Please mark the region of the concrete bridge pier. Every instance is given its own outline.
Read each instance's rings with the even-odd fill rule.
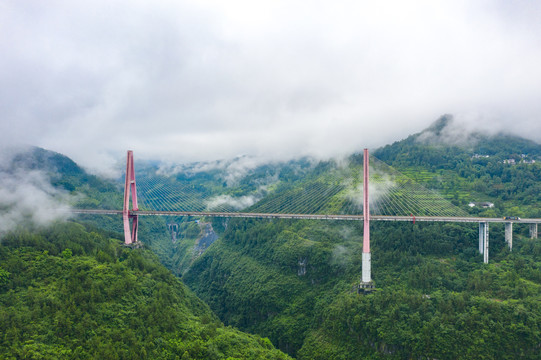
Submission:
[[[178,233],[179,227],[179,225],[175,223],[170,223],[166,225],[171,234],[171,239],[173,243],[175,243],[177,239],[176,237]]]
[[[168,230],[171,231],[178,232],[178,226],[180,225],[173,223],[169,223],[168,225],[167,223]]]
[[[538,237],[538,224],[536,223],[532,224],[529,224],[530,234],[530,238],[533,239],[537,239]]]
[[[505,225],[505,241],[508,245],[509,246],[509,250],[512,251],[513,233],[513,223],[511,222],[506,222]]]
[[[488,263],[489,257],[489,223],[487,222],[480,222],[479,225],[479,251],[484,257],[484,263]]]

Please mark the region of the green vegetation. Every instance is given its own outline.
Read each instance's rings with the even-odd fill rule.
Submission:
[[[153,254],[143,249],[132,249],[120,245],[120,241],[101,231],[87,229],[78,223],[57,224],[40,232],[19,231],[4,238],[0,247],[0,357],[4,359],[30,358],[35,359],[224,359],[228,358],[257,359],[286,359],[285,355],[274,349],[270,341],[223,326],[210,309],[159,263]]]
[[[25,358],[251,358],[285,358],[271,344],[299,359],[539,359],[541,336],[541,241],[528,238],[528,225],[515,223],[512,253],[505,244],[503,224],[490,224],[490,264],[483,264],[478,251],[478,224],[442,223],[372,223],[372,275],[378,291],[370,294],[356,294],[361,272],[362,223],[341,221],[208,219],[220,238],[201,255],[193,251],[201,236],[201,227],[190,218],[142,217],[139,236],[149,250],[124,248],[116,238],[121,230],[121,218],[80,216],[85,225],[59,224],[40,232],[20,232],[8,235],[0,246],[0,308],[1,342],[0,357]],[[473,134],[455,143],[446,137],[449,121],[444,117],[431,128],[373,152],[376,157],[400,172],[394,180],[401,183],[413,180],[441,194],[454,205],[474,215],[495,217],[510,216],[541,218],[541,145],[508,135],[488,136]],[[362,155],[351,155],[349,166],[337,167],[331,162],[313,163],[305,160],[283,164],[263,165],[250,170],[239,167],[240,162],[218,163],[203,172],[204,164],[196,164],[171,178],[163,177],[140,191],[150,199],[163,187],[182,189],[192,195],[188,200],[205,207],[204,199],[221,196],[261,198],[250,209],[255,211],[302,210],[317,204],[317,212],[345,212],[354,204],[342,195],[359,185],[358,175],[343,185],[339,176],[360,170]],[[108,183],[97,183],[64,159],[56,159],[54,169],[62,169],[55,185],[86,197],[81,200],[100,208],[105,197],[112,203],[118,186]],[[166,230],[166,223],[179,224],[176,244]],[[177,274],[207,304],[204,304],[170,273]],[[470,207],[469,202],[494,202],[494,208]],[[259,335],[250,336],[223,325],[217,317],[227,325]],[[185,201],[179,196],[167,200],[174,206]],[[143,172],[155,174],[157,167],[151,163]],[[326,203],[323,194],[327,189],[333,197]],[[172,271],[157,265],[156,257]]]
[[[177,211],[187,210],[194,211],[204,211],[208,210],[231,211],[239,210],[239,205],[246,208],[247,204],[233,204],[227,201],[214,203],[210,200],[222,197],[239,199],[243,197],[258,200],[276,190],[281,191],[313,170],[313,164],[305,159],[281,163],[265,164],[253,167],[253,159],[240,157],[230,161],[218,161],[214,163],[195,163],[171,170],[169,176],[161,175],[169,171],[151,163],[138,167],[138,187],[142,205],[147,204],[151,206],[156,203]],[[166,204],[163,198],[164,194],[168,195]],[[276,189],[278,183],[280,188]]]
[[[515,224],[513,252],[509,251],[503,237],[503,225],[491,225],[490,265],[483,264],[478,251],[478,229],[476,224],[372,223],[372,274],[378,289],[374,294],[359,295],[353,290],[358,283],[361,272],[362,225],[358,223],[307,221],[231,220],[221,238],[189,268],[183,279],[226,323],[270,338],[277,347],[300,359],[417,358],[461,359],[481,358],[538,359],[541,340],[541,242],[528,239],[528,225]],[[519,163],[520,159],[541,159],[541,145],[509,136],[484,137],[479,135],[467,146],[449,145],[419,140],[419,134],[405,140],[375,151],[375,156],[426,187],[437,190],[455,205],[475,215],[496,217],[503,216],[540,217],[541,169],[538,163]],[[265,199],[254,208],[281,197],[285,199],[325,178],[328,168],[317,174],[314,172]],[[493,201],[495,208],[469,207],[468,202]],[[354,154],[350,159],[354,167],[361,163],[362,157]],[[516,165],[503,163],[508,158],[516,158]],[[477,153],[490,157],[473,157]]]
[[[491,137],[475,134],[470,143],[461,146],[421,141],[426,131],[420,134],[412,135],[406,139],[384,147],[374,152],[374,156],[397,169],[418,182],[443,194],[455,204],[475,215],[490,217],[511,216],[541,218],[541,210],[538,205],[541,201],[541,145],[534,142],[510,135],[499,135]],[[495,204],[494,208],[486,209],[479,207],[468,209],[468,202],[488,202]],[[512,159],[515,164],[506,162]],[[443,122],[440,126],[447,124]]]
[[[361,272],[361,226],[356,223],[328,223],[320,221],[254,221],[238,220],[230,222],[225,234],[192,266],[183,279],[228,324],[269,337],[277,346],[300,359],[354,359],[366,357],[410,358],[417,357],[459,359],[490,357],[535,359],[541,339],[541,261],[541,244],[532,240],[517,238],[512,255],[506,248],[501,235],[494,231],[491,248],[494,263],[486,267],[476,252],[476,227],[452,224],[373,224],[373,276],[379,290],[372,295],[358,295],[353,291]],[[482,333],[476,341],[475,334]]]
[[[0,168],[0,172],[4,173],[8,175],[20,172],[29,173],[33,171],[40,172],[41,175],[46,175],[40,180],[45,182],[48,181],[57,189],[66,194],[77,195],[70,199],[76,207],[90,209],[96,208],[117,209],[122,205],[122,188],[121,184],[111,181],[104,180],[94,175],[89,174],[66,156],[51,151],[36,147],[31,147],[27,149],[19,149],[11,159],[11,161]]]

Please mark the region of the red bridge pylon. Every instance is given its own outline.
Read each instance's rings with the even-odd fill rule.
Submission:
[[[133,155],[133,151],[129,150],[127,153],[127,160],[125,180],[123,215],[124,228],[125,240],[125,244],[137,243],[138,215],[130,215],[129,203],[131,191],[132,203],[132,210],[136,211],[138,210],[137,197],[137,193],[135,177]],[[130,229],[130,218],[132,221],[131,231]]]
[[[363,241],[362,264],[362,270],[361,281],[358,289],[365,292],[372,292],[375,288],[371,278],[371,263],[370,240],[370,229],[369,184],[369,154],[368,149],[364,149],[363,162],[363,172],[364,176],[363,183],[363,219],[364,223],[363,228]]]

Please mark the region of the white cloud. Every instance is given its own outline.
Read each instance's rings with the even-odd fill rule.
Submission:
[[[421,129],[446,112],[467,117],[484,128],[503,129],[513,122],[513,131],[539,141],[541,137],[541,103],[538,95],[541,91],[541,4],[519,0],[511,6],[505,1],[377,1],[209,1],[197,0],[144,2],[120,0],[83,3],[56,0],[47,2],[7,1],[0,4],[0,140],[4,142],[24,142],[64,153],[86,166],[106,173],[132,148],[138,158],[156,158],[183,162],[229,158],[245,154],[282,160],[301,155],[334,156],[395,141]]]
[[[225,182],[227,186],[233,186],[238,185],[238,182],[248,175],[251,171],[264,164],[268,165],[272,163],[272,158],[266,157],[266,158],[247,156],[239,156],[232,159],[220,160],[187,164],[161,163],[157,172],[158,175],[170,176],[175,174],[182,173],[188,176],[202,172],[208,172],[217,170],[221,179]],[[267,185],[277,181],[277,174],[273,176],[268,175],[267,177],[259,180],[260,185]]]
[[[234,210],[241,210],[246,208],[254,204],[263,197],[252,195],[248,195],[237,197],[233,197],[229,195],[220,195],[206,201],[207,209],[210,211],[226,211],[231,208]]]
[[[391,189],[397,186],[391,176],[386,173],[379,171],[375,171],[373,170],[371,174],[374,179],[369,184],[370,204],[371,214],[377,208],[378,215],[379,214],[386,210],[384,209],[389,201],[386,197],[389,193]],[[347,184],[346,198],[353,204],[354,209],[349,209],[350,212],[351,210],[358,212],[362,211],[364,206],[364,185],[362,182],[355,185],[353,183]],[[377,176],[373,176],[374,172]]]
[[[36,171],[27,171],[19,170],[13,173],[8,173],[0,172],[0,237],[4,234],[20,225],[25,226],[46,226],[54,221],[66,219],[70,216],[70,209],[67,203],[68,199],[67,195],[52,187],[48,178],[42,172]]]

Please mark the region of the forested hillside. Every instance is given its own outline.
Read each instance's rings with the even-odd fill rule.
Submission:
[[[0,246],[0,292],[3,357],[93,358],[284,358],[270,343],[297,359],[424,358],[453,359],[491,358],[512,359],[539,359],[541,338],[541,241],[529,238],[528,225],[515,223],[512,252],[505,243],[503,224],[490,225],[490,264],[484,264],[478,251],[478,224],[372,222],[372,275],[378,291],[368,294],[356,293],[361,273],[362,222],[348,221],[216,219],[141,217],[139,236],[145,249],[132,249],[120,245],[121,218],[106,216],[79,216],[76,223],[58,223],[51,228],[27,227],[5,235]],[[399,175],[433,190],[464,211],[480,216],[541,217],[541,145],[509,135],[465,134],[456,138],[451,117],[444,117],[424,131],[372,152],[376,158],[392,166]],[[267,209],[270,204],[302,204],[311,191],[338,182],[337,171],[359,171],[363,156],[356,154],[338,163],[303,160],[245,167],[246,159],[166,169],[151,162],[142,167],[142,174],[156,176],[147,189],[141,182],[141,192],[152,202],[158,190],[170,186],[191,191],[195,202],[207,207],[219,201],[222,210]],[[2,170],[15,173],[17,168],[46,172],[60,194],[69,194],[75,206],[120,208],[122,185],[93,177],[63,156],[36,149],[30,159],[21,157]],[[346,202],[325,203],[317,199],[318,211],[343,211]],[[204,304],[170,273],[180,276]],[[221,324],[229,325],[258,335],[250,336]],[[217,238],[208,249],[199,242]],[[177,193],[169,202],[181,203]],[[174,234],[165,224],[175,224]],[[171,272],[157,263],[158,258]]]
[[[183,279],[226,323],[267,336],[280,348],[301,359],[354,359],[364,357],[424,357],[456,359],[488,357],[515,358],[519,355],[531,359],[537,358],[541,335],[541,278],[540,267],[541,245],[538,241],[522,238],[516,239],[514,252],[510,254],[496,228],[493,232],[490,265],[485,265],[477,253],[477,227],[451,224],[374,224],[372,231],[373,276],[379,291],[370,295],[358,295],[355,290],[361,271],[361,228],[359,224],[329,223],[318,221],[260,221],[232,220],[222,239],[215,243],[190,269]]]
[[[490,265],[483,264],[478,251],[478,225],[427,223],[372,223],[372,275],[378,290],[370,295],[359,295],[354,291],[361,275],[362,225],[357,223],[275,220],[230,220],[221,238],[188,269],[183,279],[226,323],[268,337],[281,349],[300,359],[414,358],[464,359],[478,358],[537,359],[541,343],[541,249],[540,240],[528,239],[528,226],[516,224],[513,251],[509,251],[503,239],[503,225],[491,225]],[[489,137],[474,134],[465,143],[449,144],[439,136],[450,121],[444,118],[422,133],[375,151],[375,156],[429,188],[437,190],[456,205],[473,214],[483,216],[539,216],[540,166],[535,160],[541,155],[541,146],[523,139],[504,135]],[[494,208],[470,207],[469,202],[495,202]],[[502,161],[515,158],[516,165]]]
[[[87,228],[75,223],[56,224],[39,232],[17,231],[5,237],[0,244],[0,355],[3,359],[218,359],[233,358],[282,359],[288,358],[275,349],[267,339],[245,334],[228,327],[224,327],[208,307],[157,261],[157,257],[147,250],[123,247],[119,240],[100,230]]]
[[[84,208],[121,208],[121,184],[90,175],[65,156],[39,148],[19,149],[0,165],[1,187],[4,195],[11,191],[16,196],[1,200],[0,213],[0,335],[0,359],[215,359],[238,358],[284,359],[286,355],[274,349],[269,340],[243,333],[223,325],[213,312],[164,267],[150,249],[162,255],[167,247],[164,219],[149,219],[141,224],[140,233],[146,244],[141,248],[124,247],[121,240],[122,221],[120,217],[102,216],[81,216],[75,221],[65,222],[66,212],[55,222],[47,218],[47,212],[60,205],[62,200]],[[45,220],[36,223],[37,217]]]
[[[73,161],[64,155],[37,147],[23,147],[10,149],[11,154],[4,154],[0,167],[0,175],[9,176],[23,183],[34,180],[33,186],[40,188],[52,185],[56,192],[48,195],[68,194],[77,195],[70,198],[71,204],[84,208],[117,208],[122,202],[121,184],[113,181],[109,181],[88,173]],[[32,179],[38,175],[39,179]]]
[[[447,135],[458,130],[447,130],[454,127],[452,117],[442,117],[433,126],[418,134],[412,135],[403,140],[376,150],[373,155],[417,181],[446,195],[453,203],[467,209],[469,202],[492,202],[495,206],[489,209],[478,207],[468,209],[472,213],[487,217],[512,216],[541,218],[541,210],[541,145],[529,140],[506,134],[486,135],[478,133],[465,133],[458,138]]]

